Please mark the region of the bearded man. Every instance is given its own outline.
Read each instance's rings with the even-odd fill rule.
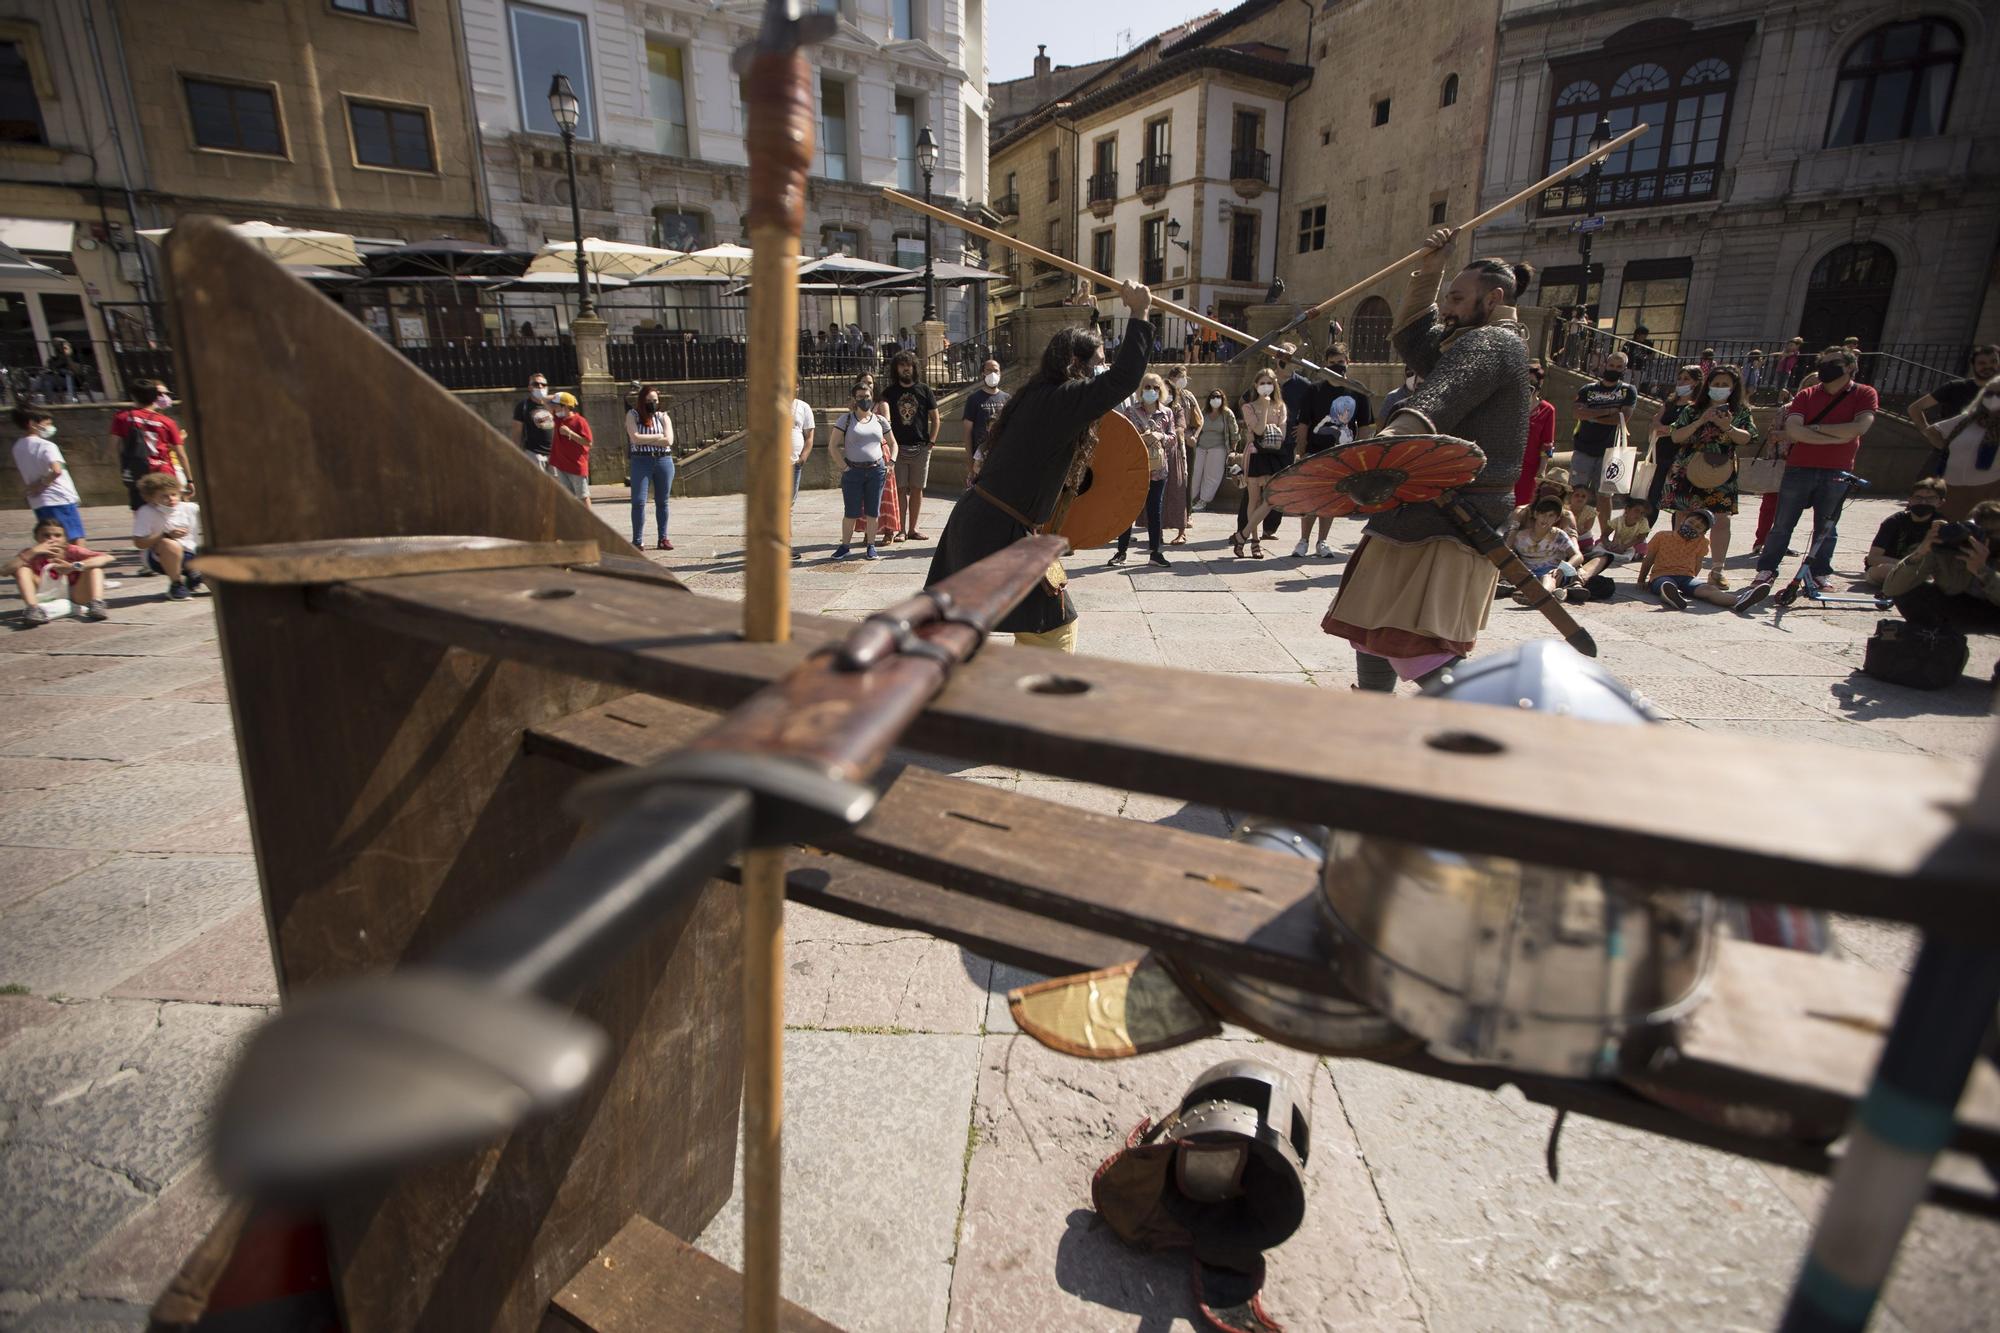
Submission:
[[[1439,292],[1454,228],[1440,228],[1427,237],[1428,254],[1415,273],[1396,324],[1394,346],[1422,384],[1400,403],[1380,434],[1441,434],[1471,439],[1486,455],[1483,469],[1457,493],[1484,521],[1497,528],[1505,522],[1524,457],[1531,402],[1526,334],[1512,303],[1533,277],[1529,265],[1491,258],[1473,259]],[[1465,541],[1440,509],[1430,504],[1409,504],[1372,516],[1321,628],[1355,644],[1359,688],[1391,693],[1399,678],[1425,683],[1472,652],[1491,605],[1498,572]]]

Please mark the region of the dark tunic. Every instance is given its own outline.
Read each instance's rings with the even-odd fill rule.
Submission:
[[[1130,320],[1115,358],[1103,375],[1051,385],[1034,381],[1021,390],[1011,408],[1004,433],[990,448],[976,484],[1041,527],[1052,517],[1066,476],[1089,427],[1134,393],[1145,374],[1152,349],[1152,326],[1142,319]],[[940,538],[926,584],[932,585],[1029,534],[1031,530],[970,491],[955,506]],[[1041,585],[994,628],[1009,633],[1047,633],[1078,618],[1066,591],[1055,595]]]

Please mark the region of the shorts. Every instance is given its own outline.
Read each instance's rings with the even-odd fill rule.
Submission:
[[[1565,586],[1576,579],[1576,568],[1566,560],[1536,565],[1528,565],[1529,570],[1537,579],[1552,573],[1558,576],[1558,586]]]
[[[37,507],[32,509],[37,522],[53,521],[61,524],[67,539],[72,542],[80,542],[86,534],[78,505],[72,503]]]
[[[146,567],[163,575],[168,572],[158,558],[156,546],[146,550],[144,554]],[[183,564],[183,572],[192,581],[199,577],[191,566],[197,553],[189,552],[184,555]]]
[[[1569,469],[1569,484],[1571,488],[1582,488],[1594,492],[1598,490],[1604,469],[1606,456],[1602,454],[1592,455],[1577,449],[1572,451]]]
[[[1685,593],[1691,591],[1696,585],[1696,575],[1669,575],[1655,576],[1648,587],[1657,595],[1664,584],[1672,584]]]
[[[841,474],[841,486],[844,503],[844,517],[849,520],[871,520],[880,517],[881,503],[887,477],[886,464],[849,465]]]
[[[559,475],[550,460],[550,454],[528,451],[528,456],[535,465],[543,471],[551,475]]]
[[[907,448],[901,449],[896,465],[896,479],[899,495],[906,496],[920,496],[927,485],[932,450],[929,448]]]
[[[552,474],[562,488],[573,496],[587,503],[590,498],[589,492],[590,484],[588,476],[568,473],[559,470],[552,470]]]

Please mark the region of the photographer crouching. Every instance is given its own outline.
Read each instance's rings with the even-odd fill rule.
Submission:
[[[1973,507],[1965,522],[1933,521],[1916,547],[1889,571],[1881,586],[1884,595],[1894,600],[1898,610],[1913,625],[1949,628],[1965,633],[2000,634],[2000,500],[1985,500]]]

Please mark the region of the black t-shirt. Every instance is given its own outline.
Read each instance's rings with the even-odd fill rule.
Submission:
[[[1575,401],[1577,406],[1596,410],[1631,409],[1636,403],[1636,390],[1628,383],[1610,384],[1596,381],[1579,389]],[[1578,421],[1572,441],[1574,449],[1592,457],[1601,457],[1615,441],[1617,423]]]
[[[552,446],[555,423],[549,401],[529,397],[520,401],[514,411],[513,420],[522,423],[521,442],[526,451],[544,456],[549,454]]]
[[[1932,394],[1938,406],[1937,410],[1928,416],[1933,423],[1959,415],[1967,409],[1980,390],[1981,383],[1972,377],[1948,382]]]
[[[1881,524],[1871,545],[1884,551],[1892,559],[1902,559],[1915,549],[1930,526],[1937,518],[1937,513],[1923,520],[1914,519],[1906,510],[1893,515]]]
[[[1314,437],[1311,442],[1316,449],[1337,442],[1337,435],[1329,431],[1323,435],[1318,431],[1319,424],[1328,414],[1337,400],[1344,396],[1354,400],[1354,412],[1349,424],[1358,436],[1363,427],[1373,424],[1374,420],[1367,393],[1335,383],[1321,383],[1316,385],[1307,403],[1305,423]]]
[[[1307,416],[1319,385],[1299,372],[1295,371],[1279,385],[1278,395],[1285,404],[1287,411],[1286,433],[1288,441],[1296,439],[1297,428],[1302,422],[1309,429],[1317,418]]]
[[[930,414],[936,410],[935,396],[927,386],[920,384],[903,385],[892,383],[879,396],[888,404],[891,427],[899,450],[930,448],[934,442],[930,433]]]
[[[1011,395],[1002,390],[988,390],[983,387],[969,395],[964,408],[963,418],[968,424],[967,439],[969,448],[975,452],[982,448],[992,424]]]

